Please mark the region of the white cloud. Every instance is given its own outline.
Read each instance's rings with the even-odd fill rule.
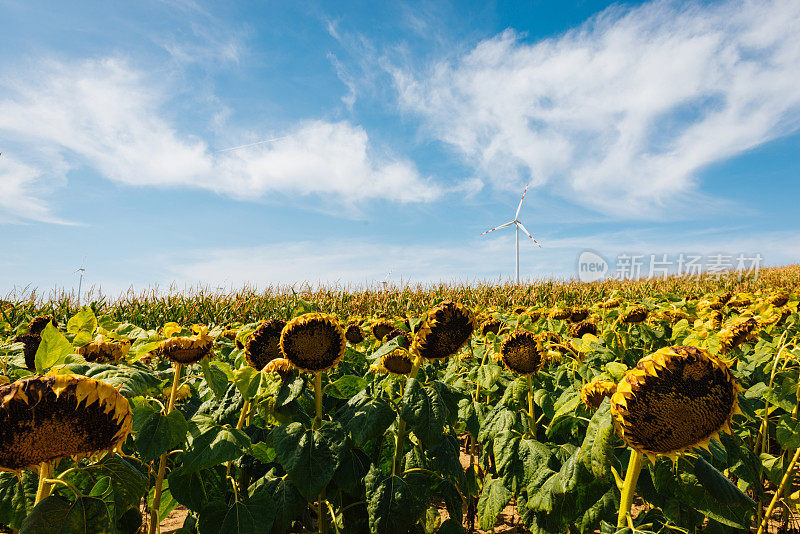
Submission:
[[[0,137],[28,148],[16,156],[22,161],[41,150],[61,151],[79,163],[95,169],[107,179],[128,185],[169,187],[182,186],[201,188],[242,199],[256,199],[273,192],[304,195],[319,194],[329,201],[352,207],[354,203],[370,199],[386,199],[404,202],[427,202],[441,195],[441,188],[420,176],[412,162],[379,153],[371,146],[365,129],[347,122],[305,121],[278,135],[282,138],[275,142],[233,151],[213,152],[201,138],[182,134],[166,111],[169,94],[163,85],[132,68],[120,59],[105,59],[76,63],[42,62],[33,69],[21,73],[6,69],[0,79]],[[54,174],[60,169],[38,167],[29,162],[27,174],[17,174],[16,183],[31,183],[31,173]],[[21,217],[44,220],[45,216],[30,217],[17,213]]]
[[[561,195],[602,212],[635,217],[651,217],[677,199],[690,203],[697,197],[697,172],[708,164],[725,159],[797,129],[800,124],[800,5],[796,0],[752,1],[707,4],[657,1],[633,9],[611,8],[564,35],[530,44],[512,29],[480,43],[466,55],[441,61],[424,71],[408,67],[390,67],[404,108],[422,116],[432,134],[459,150],[485,177],[493,178],[497,187],[516,187],[523,181],[549,185]]]
[[[42,191],[47,190],[47,182],[38,168],[21,162],[3,153],[0,157],[0,223],[7,222],[14,222],[22,219],[59,224],[69,224],[69,223],[53,215],[47,202],[43,198]]]

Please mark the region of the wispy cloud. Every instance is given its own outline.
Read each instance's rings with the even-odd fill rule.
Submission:
[[[679,199],[685,209],[698,199],[698,172],[707,166],[794,131],[800,123],[800,2],[791,0],[712,2],[655,1],[636,8],[611,8],[561,36],[530,44],[512,29],[479,44],[467,54],[442,60],[423,70],[411,65],[390,67],[403,108],[424,118],[428,132],[456,148],[481,174],[503,189],[531,179],[536,186],[547,184],[560,195],[604,213],[639,218],[657,217]]]
[[[14,170],[15,190],[25,188],[27,200],[39,202],[29,186],[34,176],[45,174],[63,177],[64,170],[33,162],[35,152],[47,150],[63,153],[78,164],[93,168],[107,179],[132,186],[195,187],[242,199],[257,199],[269,193],[319,195],[346,210],[367,199],[387,199],[403,202],[426,202],[437,198],[442,192],[438,186],[420,175],[413,163],[381,152],[370,144],[369,136],[364,129],[347,121],[331,122],[316,120],[301,121],[284,131],[262,133],[261,138],[280,137],[276,142],[228,152],[213,152],[201,137],[181,133],[166,110],[170,95],[168,87],[138,71],[122,60],[114,58],[70,63],[44,61],[25,71],[4,70],[0,83],[4,96],[0,98],[0,137],[28,148],[13,156],[22,166]],[[14,211],[17,217],[47,220],[46,210],[40,202],[38,210]],[[253,132],[241,132],[240,141],[245,144],[256,136]]]
[[[4,153],[0,158],[0,223],[27,220],[60,224],[72,224],[52,214],[49,204],[42,197],[41,191],[47,189],[45,185],[47,182],[38,168],[21,162]]]

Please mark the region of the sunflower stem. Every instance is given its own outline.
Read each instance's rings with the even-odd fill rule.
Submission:
[[[45,461],[40,464],[39,471],[39,478],[35,502],[36,505],[45,498],[49,496],[50,490],[50,485],[47,481],[52,475],[52,465],[49,461]]]
[[[240,430],[243,428],[250,405],[250,400],[245,400],[242,407],[238,421],[237,420],[236,430]],[[232,461],[228,461],[226,465],[226,476],[230,476],[232,465]]]
[[[621,494],[617,525],[618,528],[628,526],[628,517],[629,517],[637,483],[643,463],[643,454],[635,450],[631,450],[631,454]]]
[[[535,440],[537,431],[536,424],[533,388],[533,383],[532,378],[529,373],[527,376],[528,393],[527,397],[528,401],[528,409],[529,427],[532,438]]]
[[[396,445],[392,468],[392,476],[395,476],[398,471],[400,462],[402,457],[403,444],[405,437],[405,422],[401,415],[398,422],[396,441]],[[415,379],[417,375],[422,359],[421,355],[416,355],[409,375],[409,379]],[[408,381],[405,382],[403,396],[408,383]]]
[[[322,420],[322,371],[314,371],[315,383],[315,409],[316,413],[313,425],[313,429],[317,429],[321,426]],[[325,498],[324,488],[319,495],[317,508],[318,514],[318,533],[324,533],[327,529],[323,505]]]
[[[155,491],[152,504],[150,510],[150,523],[149,534],[157,534],[160,530],[159,510],[168,453],[166,452],[159,458],[159,466],[155,483]],[[176,397],[179,384],[182,365],[178,362],[174,362],[174,371],[173,382],[169,402],[166,411],[166,415],[170,414],[174,407]]]
[[[783,490],[791,476],[795,465],[800,457],[800,449],[797,449],[793,457],[786,470],[777,490],[775,492],[760,524],[757,534],[763,534],[774,509],[783,492]]]

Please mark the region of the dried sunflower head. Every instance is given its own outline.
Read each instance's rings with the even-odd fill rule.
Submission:
[[[345,331],[345,337],[348,342],[354,345],[361,343],[364,339],[363,334],[359,325],[355,323],[350,323],[347,327]]]
[[[475,318],[473,313],[463,305],[448,300],[430,309],[427,313],[413,340],[411,352],[428,359],[444,359],[456,354],[463,345],[469,340],[475,327]]]
[[[637,306],[625,312],[621,317],[621,321],[624,323],[639,323],[644,322],[648,315],[648,309],[642,306]]]
[[[86,377],[69,375],[35,377],[22,380],[0,387],[0,470],[17,471],[48,461],[68,456],[83,457],[96,453],[117,448],[124,442],[132,427],[132,417],[129,403],[113,386]]]
[[[570,315],[568,320],[573,323],[578,323],[585,320],[589,314],[589,310],[585,308],[572,308]]]
[[[186,365],[196,363],[212,354],[212,349],[214,340],[208,333],[208,328],[204,326],[197,328],[197,333],[191,336],[173,337],[160,342],[159,346],[152,352],[157,356],[165,357],[174,362]]]
[[[727,303],[729,307],[737,308],[746,307],[752,305],[752,300],[749,296],[745,295],[737,295],[737,297],[729,300]]]
[[[583,335],[588,334],[597,335],[598,331],[597,325],[591,322],[587,321],[582,321],[572,325],[571,330],[571,336],[577,338],[581,338]]]
[[[501,346],[500,352],[503,363],[510,369],[518,374],[525,375],[535,374],[542,366],[546,357],[545,350],[536,335],[532,332],[525,330],[517,330],[506,337]]]
[[[380,319],[372,325],[371,330],[375,338],[380,341],[387,335],[395,328],[393,324],[389,320],[385,319]]]
[[[619,307],[622,303],[623,300],[620,298],[611,298],[599,304],[599,308],[608,309]]]
[[[737,347],[743,343],[754,341],[757,336],[756,330],[758,326],[758,321],[754,318],[750,318],[727,327],[719,333],[719,338],[722,352],[727,352]]]
[[[731,292],[730,291],[726,291],[717,297],[717,298],[720,302],[724,304],[731,300],[732,296],[733,296]]]
[[[786,291],[782,291],[771,296],[768,300],[769,303],[776,307],[782,307],[789,301],[789,295]]]
[[[581,400],[587,407],[593,410],[597,410],[607,396],[609,399],[615,392],[617,387],[616,383],[610,380],[596,378],[590,382],[584,385],[581,389]]]
[[[277,358],[281,358],[280,341],[281,333],[287,322],[280,319],[273,318],[262,322],[251,335],[245,345],[245,356],[249,365],[258,370],[262,370],[269,362]]]
[[[413,362],[411,357],[407,350],[403,349],[396,349],[390,353],[386,354],[381,357],[380,364],[382,368],[392,374],[399,375],[407,375],[412,371]]]
[[[674,309],[666,309],[659,312],[660,318],[673,325],[681,320],[686,319],[687,321],[690,319],[689,315],[684,312],[680,310]]]
[[[407,332],[399,328],[393,328],[381,341],[387,342],[397,337],[400,347],[408,349],[412,341],[411,335]]]
[[[555,320],[565,320],[571,317],[572,311],[570,308],[561,308],[557,307],[552,309],[549,313],[548,318]]]
[[[77,349],[77,354],[83,357],[86,361],[98,363],[114,363],[123,359],[127,354],[131,346],[131,340],[107,340],[102,336],[98,336],[92,342]]]
[[[713,310],[709,318],[711,326],[714,330],[718,330],[721,328],[724,317],[720,310]]]
[[[502,322],[494,318],[489,318],[482,323],[480,327],[480,331],[483,336],[485,336],[490,332],[496,335],[498,334],[502,326]]]
[[[35,335],[40,335],[48,323],[51,323],[54,327],[58,327],[55,318],[51,315],[40,315],[31,320],[28,326],[28,333]]]
[[[271,360],[267,363],[263,370],[266,372],[276,373],[280,376],[282,380],[286,380],[290,376],[291,372],[294,367],[288,359],[282,357]]]
[[[518,315],[524,313],[526,310],[526,308],[520,306],[513,308],[513,313]]]
[[[674,346],[664,348],[640,360],[635,368],[627,372],[618,385],[611,401],[612,414],[619,432],[630,447],[653,458],[657,455],[665,455],[674,459],[680,453],[695,447],[707,447],[712,437],[729,428],[732,416],[738,409],[737,393],[739,389],[733,376],[724,362],[703,349],[689,346]]]
[[[14,338],[14,342],[23,343],[24,347],[23,349],[26,366],[28,370],[35,371],[35,356],[42,338],[38,335],[32,334],[24,334]]]
[[[339,362],[343,355],[346,344],[343,331],[335,317],[320,313],[308,313],[290,320],[281,333],[280,346],[285,358],[300,370],[312,372],[324,371],[333,367]]]

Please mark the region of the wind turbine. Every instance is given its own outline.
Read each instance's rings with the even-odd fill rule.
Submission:
[[[522,197],[520,201],[513,220],[509,222],[481,233],[480,235],[484,235],[493,231],[513,225],[515,225],[516,243],[516,269],[515,271],[516,283],[518,286],[520,282],[519,275],[519,231],[522,230],[535,244],[541,248],[541,246],[524,226],[518,218],[527,190],[529,183],[525,187]]]
[[[77,298],[78,307],[80,307],[81,301],[81,293],[82,281],[84,277],[85,269],[85,256],[81,265],[81,266],[72,273],[74,274],[80,272],[79,285],[78,289]]]

